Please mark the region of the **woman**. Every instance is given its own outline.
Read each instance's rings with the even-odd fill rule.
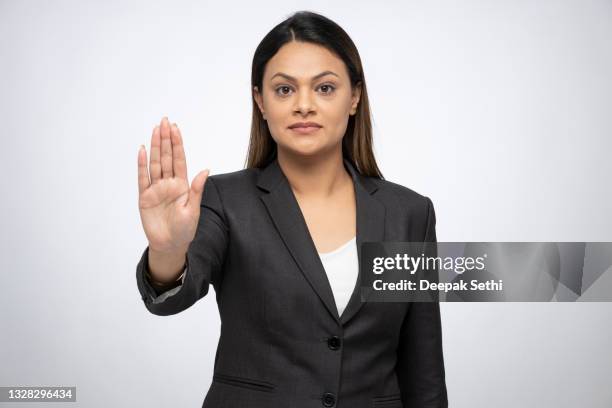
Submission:
[[[181,131],[165,117],[152,133],[150,167],[143,146],[138,153],[139,205],[142,223],[149,242],[137,267],[137,284],[148,311],[158,315],[171,315],[186,309],[208,293],[211,283],[214,287],[222,323],[213,376],[203,407],[387,407],[447,407],[439,303],[363,303],[359,297],[358,266],[362,241],[435,241],[435,213],[430,199],[409,189],[382,179],[372,152],[370,115],[363,70],[356,47],[346,33],[333,21],[312,12],[297,12],[266,35],[255,52],[252,69],[253,121],[246,170],[210,176],[207,169],[197,174],[189,188]]]

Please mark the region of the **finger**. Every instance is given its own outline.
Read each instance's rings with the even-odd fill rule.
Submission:
[[[186,160],[181,133],[175,122],[171,128],[172,156],[173,154],[173,168],[174,176],[188,180],[186,164]]]
[[[164,117],[161,123],[161,162],[162,176],[164,179],[173,177],[172,162],[172,149],[170,135],[170,128],[168,118]]]
[[[150,185],[147,167],[146,155],[146,148],[142,145],[141,145],[138,152],[138,185],[140,194],[144,192]]]
[[[150,160],[150,166],[149,164],[151,181],[152,184],[158,181],[161,177],[160,149],[160,130],[159,126],[155,126],[152,137],[151,141]]]
[[[202,171],[196,176],[192,182],[191,188],[189,192],[189,196],[187,204],[189,206],[195,211],[201,204],[202,196],[205,184],[209,174],[209,169],[205,169],[207,170]]]

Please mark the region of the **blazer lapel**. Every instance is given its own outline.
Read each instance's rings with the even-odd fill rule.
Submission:
[[[358,253],[359,275],[353,292],[345,309],[340,317],[341,323],[344,325],[352,318],[363,305],[371,291],[367,291],[366,296],[362,298],[361,293],[362,266],[361,244],[365,242],[378,242],[384,240],[385,228],[385,206],[373,196],[378,187],[376,183],[370,178],[362,176],[352,165],[347,159],[343,160],[353,179],[355,188],[356,206],[356,224],[357,228],[356,237],[356,241]]]
[[[344,324],[356,313],[363,304],[360,292],[361,267],[359,269],[359,276],[351,297],[342,315],[339,316],[327,275],[319,256],[298,203],[276,157],[272,162],[261,171],[258,178],[257,185],[269,192],[260,196],[269,213],[271,218],[281,237],[302,273],[334,319]],[[372,180],[361,175],[345,157],[344,163],[353,180],[355,189],[356,205],[357,244],[359,264],[361,266],[361,243],[372,241],[382,241],[384,237],[384,226],[385,210],[383,205],[371,195],[377,190],[377,185]]]

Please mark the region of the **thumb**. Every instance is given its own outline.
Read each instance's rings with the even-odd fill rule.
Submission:
[[[201,203],[204,186],[209,174],[209,169],[205,169],[196,175],[192,182],[191,188],[189,192],[188,206],[195,208],[199,207]]]

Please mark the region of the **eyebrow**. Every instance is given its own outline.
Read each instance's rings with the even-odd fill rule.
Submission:
[[[280,72],[275,73],[270,79],[271,80],[277,76],[280,76],[285,78],[288,80],[292,81],[297,82],[296,78],[293,77],[287,74]],[[335,76],[339,78],[337,74],[333,72],[328,70],[329,71],[324,71],[314,76],[313,76],[311,80],[315,80],[326,75],[330,74]]]

